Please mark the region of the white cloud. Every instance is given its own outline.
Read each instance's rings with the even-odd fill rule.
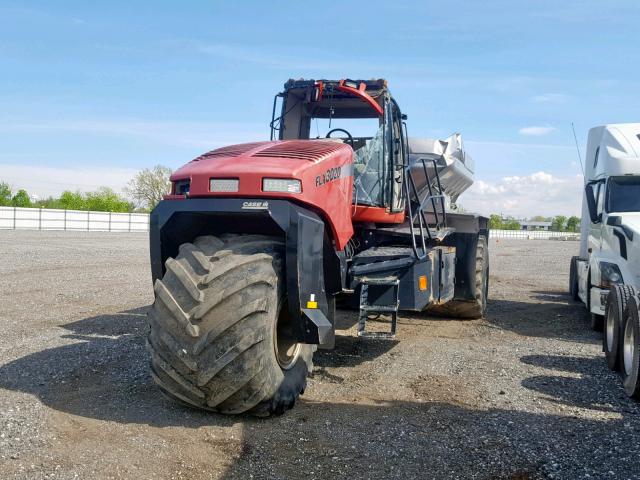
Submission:
[[[524,176],[506,176],[495,182],[477,180],[469,190],[465,192],[459,201],[467,210],[479,212],[486,215],[494,213],[513,216],[519,218],[527,218],[537,215],[553,216],[558,215],[580,215],[583,179],[580,175],[565,177],[558,177],[543,171]]]
[[[24,189],[40,198],[59,195],[62,191],[67,190],[93,191],[102,186],[110,187],[117,192],[121,192],[126,183],[139,171],[135,169],[124,168],[84,167],[55,167],[31,165],[0,164],[0,179],[10,184],[13,190]]]
[[[517,132],[521,135],[526,136],[542,136],[547,135],[551,133],[556,130],[554,127],[544,126],[533,126],[529,127],[524,127]]]
[[[568,95],[557,93],[547,93],[538,95],[532,97],[532,100],[537,103],[566,103],[571,97]]]

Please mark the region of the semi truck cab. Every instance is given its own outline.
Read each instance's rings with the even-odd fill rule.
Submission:
[[[640,287],[640,124],[618,124],[592,128],[589,133],[585,169],[585,184],[582,213],[580,254],[576,260],[577,286],[577,296],[586,305],[591,315],[592,327],[597,330],[603,327],[607,296],[613,284],[626,284]]]

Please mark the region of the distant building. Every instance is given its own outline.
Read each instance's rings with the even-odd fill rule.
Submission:
[[[543,230],[547,231],[551,229],[552,222],[542,221],[523,221],[525,220],[519,222],[522,230]]]

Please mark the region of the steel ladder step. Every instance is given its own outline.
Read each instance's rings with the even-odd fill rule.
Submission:
[[[369,312],[381,312],[379,313],[388,312],[393,312],[398,310],[399,309],[395,306],[391,305],[387,306],[381,306],[361,305],[360,309]]]
[[[388,276],[386,277],[359,277],[358,279],[361,286],[359,308],[358,335],[360,337],[378,339],[394,339],[396,334],[397,324],[397,314],[399,306],[399,279],[395,276]],[[392,288],[394,293],[395,303],[390,305],[370,305],[368,295],[368,286],[388,286]],[[391,326],[389,332],[370,332],[366,331],[366,322],[367,318],[370,313],[391,313]]]

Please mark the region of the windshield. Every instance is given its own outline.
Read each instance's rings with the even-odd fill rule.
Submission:
[[[351,135],[351,139],[342,131],[337,131],[331,134],[331,138],[339,139],[347,143],[353,142],[353,148],[355,152],[354,161],[354,193],[353,202],[358,205],[375,206],[384,206],[385,181],[387,170],[385,161],[384,136],[385,129],[378,118],[366,118],[362,119],[346,118],[321,119],[312,117],[312,129],[320,139],[325,137],[327,133],[335,128],[345,129]]]
[[[378,119],[368,118],[335,118],[329,119],[325,118],[311,117],[310,134],[310,138],[325,138],[328,132],[334,129],[339,128],[345,130],[351,134],[354,139],[358,138],[371,139],[375,134],[379,127],[380,123]],[[348,136],[344,133],[339,131],[331,134],[331,138],[339,138],[346,140]]]
[[[623,177],[611,177],[608,184],[607,207],[607,212],[640,212],[640,177],[636,176],[627,176]]]

